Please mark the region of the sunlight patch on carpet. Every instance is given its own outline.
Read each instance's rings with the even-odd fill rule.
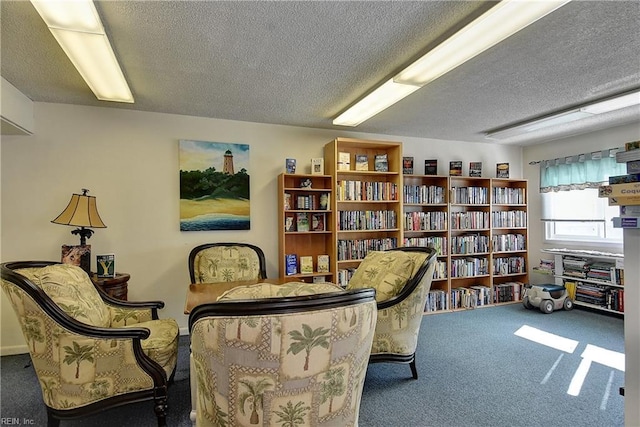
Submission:
[[[555,349],[569,353],[573,353],[578,345],[578,341],[572,340],[561,336],[546,332],[536,328],[524,325],[515,332],[514,335]]]
[[[625,368],[625,354],[588,344],[581,355],[582,360],[574,375],[567,391],[567,394],[574,396],[578,396],[592,363],[598,363],[624,372]]]

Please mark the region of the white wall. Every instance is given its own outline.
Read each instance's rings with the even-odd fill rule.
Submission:
[[[424,158],[439,158],[440,173],[445,173],[449,160],[463,160],[466,170],[469,161],[484,161],[485,176],[495,177],[495,162],[510,162],[512,177],[522,177],[521,148],[515,147],[363,134],[141,112],[118,109],[35,103],[36,134],[32,136],[5,136],[1,144],[1,225],[2,262],[21,260],[59,260],[61,244],[78,244],[79,238],[70,234],[72,228],[50,223],[63,210],[72,194],[86,188],[96,197],[99,211],[108,228],[96,230],[88,242],[92,247],[92,264],[95,269],[95,253],[116,253],[116,270],[130,274],[129,300],[163,300],[167,304],[160,316],[176,318],[182,328],[186,328],[188,318],[183,313],[185,293],[189,281],[187,259],[189,251],[198,244],[219,241],[240,241],[254,243],[266,251],[268,276],[277,278],[277,175],[284,170],[285,157],[297,158],[299,172],[308,171],[311,157],[321,157],[324,144],[339,136],[403,141],[406,155],[415,156],[415,173],[423,173]],[[179,232],[179,199],[178,146],[180,138],[250,144],[251,208],[251,231]],[[12,310],[3,295],[1,318],[1,354],[27,351]]]
[[[640,400],[640,275],[639,271],[640,259],[640,230],[624,230],[624,248],[596,247],[589,249],[625,253],[625,357],[626,361],[625,376],[625,425],[632,426],[640,425],[640,408],[637,404]],[[525,165],[532,161],[545,160],[623,146],[625,142],[640,140],[640,125],[634,124],[582,135],[524,148],[523,159]],[[530,222],[529,245],[530,275],[532,283],[543,283],[548,281],[548,277],[537,275],[530,270],[540,258],[550,258],[539,251],[548,246],[543,244],[543,232],[540,226],[541,210],[539,191],[539,166],[535,166],[525,166],[524,176],[529,180],[529,218]],[[581,249],[581,246],[572,246],[576,249]]]

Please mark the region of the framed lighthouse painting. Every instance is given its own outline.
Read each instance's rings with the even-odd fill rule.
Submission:
[[[179,147],[180,179],[180,231],[232,230],[250,230],[249,144],[241,144],[185,140],[180,140]]]

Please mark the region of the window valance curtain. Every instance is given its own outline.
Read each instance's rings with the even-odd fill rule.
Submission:
[[[607,182],[610,176],[622,175],[626,174],[626,167],[624,163],[616,163],[615,154],[620,149],[616,148],[573,156],[541,161],[540,166],[540,193],[575,190],[589,188],[596,188]]]

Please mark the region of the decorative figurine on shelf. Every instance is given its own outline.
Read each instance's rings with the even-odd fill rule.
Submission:
[[[312,188],[312,183],[311,179],[307,179],[309,178],[302,180],[300,186],[301,188],[305,188],[309,189]]]

